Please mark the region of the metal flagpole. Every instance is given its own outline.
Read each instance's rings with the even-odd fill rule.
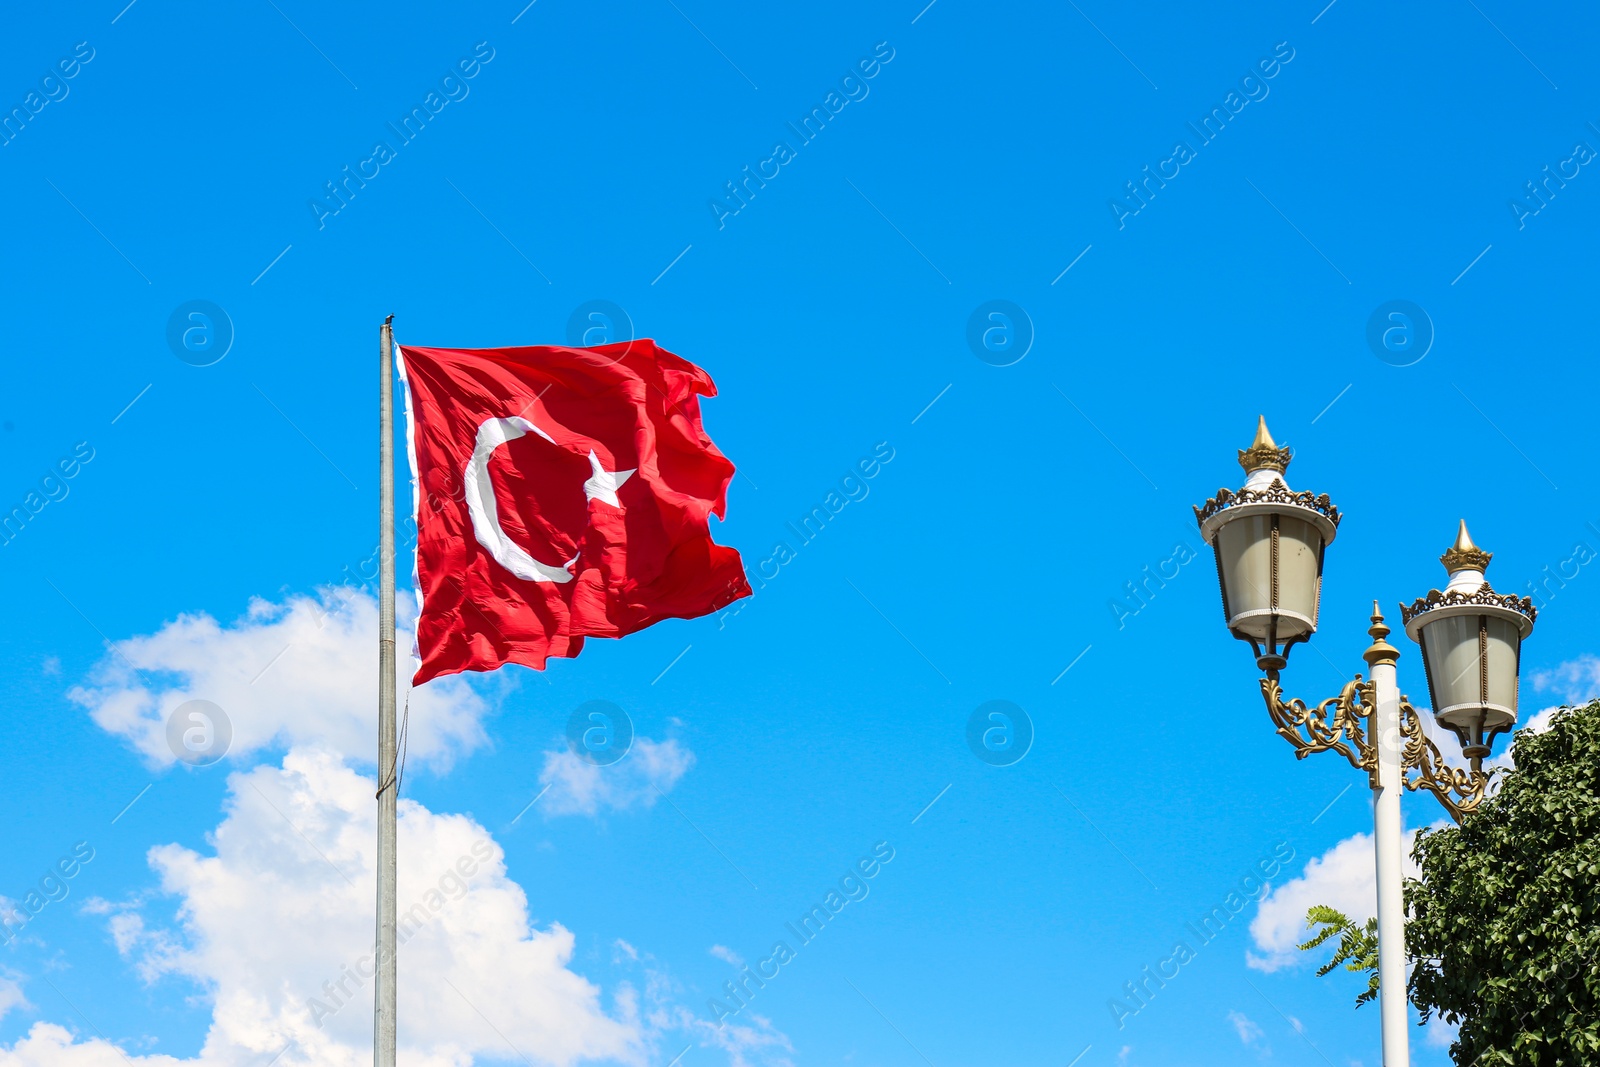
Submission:
[[[1372,635],[1374,642],[1364,653],[1375,687],[1375,708],[1371,724],[1371,738],[1377,751],[1378,784],[1374,791],[1374,825],[1379,953],[1379,995],[1383,1067],[1409,1067],[1402,872],[1403,846],[1401,795],[1403,788],[1402,744],[1396,665],[1399,652],[1385,640],[1389,632],[1374,602]]]
[[[396,678],[395,649],[395,588],[392,315],[380,327],[380,552],[378,760],[377,959],[374,1026],[374,1067],[396,1067],[396,1032],[397,807]]]

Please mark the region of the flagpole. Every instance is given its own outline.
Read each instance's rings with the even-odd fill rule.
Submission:
[[[374,1028],[374,1067],[396,1067],[396,1029],[397,807],[396,682],[395,647],[395,589],[392,314],[380,329],[380,555],[378,759],[377,959]]]

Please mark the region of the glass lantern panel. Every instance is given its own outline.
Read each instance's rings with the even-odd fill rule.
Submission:
[[[1279,610],[1301,617],[1280,619],[1279,632],[1281,636],[1296,636],[1310,633],[1315,629],[1320,585],[1319,558],[1322,543],[1320,534],[1311,523],[1290,515],[1282,515],[1279,519]]]
[[[1274,516],[1268,512],[1241,516],[1221,526],[1216,536],[1222,580],[1230,613],[1229,628],[1266,642],[1275,615],[1278,641],[1306,636],[1315,629],[1320,581],[1319,574],[1320,534],[1311,523],[1292,515],[1278,514],[1277,603],[1273,600],[1274,585],[1272,528]]]
[[[1222,525],[1215,536],[1223,586],[1230,614],[1229,626],[1263,642],[1267,636],[1271,606],[1271,515],[1253,514],[1237,518]]]
[[[1488,694],[1490,703],[1515,713],[1517,707],[1519,634],[1517,626],[1512,620],[1494,617],[1487,617]]]
[[[1480,660],[1478,644],[1479,615],[1455,615],[1428,622],[1422,629],[1423,647],[1431,680],[1435,714],[1441,714],[1460,706],[1480,707],[1482,703],[1480,692]]]

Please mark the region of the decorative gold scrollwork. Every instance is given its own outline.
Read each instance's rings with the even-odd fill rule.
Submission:
[[[1486,797],[1495,772],[1485,772],[1481,766],[1481,759],[1474,759],[1471,771],[1447,766],[1438,748],[1425,732],[1418,713],[1403,695],[1400,701],[1400,728],[1404,743],[1402,754],[1403,781],[1407,789],[1413,791],[1425,789],[1433,793],[1459,825],[1463,815],[1474,812]],[[1417,770],[1416,778],[1404,774],[1411,770]]]
[[[1321,701],[1314,708],[1296,697],[1284,701],[1277,671],[1269,671],[1260,683],[1264,700],[1277,732],[1295,747],[1297,757],[1302,759],[1312,753],[1331,750],[1343,754],[1354,767],[1367,772],[1371,787],[1377,788],[1378,763],[1376,747],[1363,723],[1372,715],[1376,703],[1374,682],[1362,680],[1360,673],[1343,686],[1339,696]]]
[[[1245,504],[1262,503],[1272,503],[1295,506],[1311,510],[1325,516],[1337,526],[1341,520],[1341,515],[1327,494],[1314,494],[1310,492],[1291,492],[1282,481],[1276,481],[1264,488],[1232,490],[1225,488],[1219,489],[1216,496],[1207,500],[1205,505],[1194,507],[1197,523],[1202,523],[1207,519],[1229,507]]]
[[[1483,606],[1503,608],[1523,614],[1532,622],[1537,618],[1537,608],[1529,597],[1497,593],[1485,583],[1473,592],[1431,590],[1426,596],[1418,598],[1410,605],[1400,605],[1403,623],[1408,623],[1416,616],[1439,607],[1456,606]]]
[[[1298,699],[1284,699],[1277,669],[1268,669],[1260,682],[1263,697],[1278,734],[1290,742],[1301,760],[1313,752],[1338,751],[1356,768],[1366,771],[1371,789],[1380,788],[1378,742],[1372,719],[1377,703],[1376,683],[1357,675],[1342,687],[1339,695],[1311,706]],[[1420,715],[1403,694],[1398,694],[1400,778],[1408,791],[1431,791],[1458,824],[1466,814],[1476,811],[1488,794],[1496,773],[1483,771],[1481,755],[1471,759],[1470,771],[1449,766],[1423,727]],[[1363,656],[1370,665],[1392,664],[1399,653],[1384,640],[1389,632],[1375,602],[1369,633],[1375,641]],[[1435,591],[1412,607],[1413,613],[1444,600],[1447,595]],[[1514,597],[1506,597],[1504,606],[1521,610]]]

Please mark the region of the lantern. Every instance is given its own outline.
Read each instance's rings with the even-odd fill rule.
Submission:
[[[1245,485],[1237,491],[1223,490],[1194,511],[1203,538],[1214,547],[1227,626],[1234,636],[1251,643],[1262,670],[1282,669],[1290,646],[1308,638],[1316,631],[1325,547],[1335,538],[1340,515],[1327,496],[1291,491],[1284,478],[1292,450],[1276,445],[1262,416],[1251,446],[1237,454],[1246,475]]]
[[[1440,558],[1450,577],[1445,590],[1433,590],[1401,611],[1407,634],[1421,646],[1435,719],[1457,735],[1464,755],[1476,763],[1491,752],[1494,737],[1516,725],[1520,642],[1531,633],[1537,613],[1530,599],[1495,593],[1484,577],[1492,555],[1473,544],[1463,519],[1454,545]]]

